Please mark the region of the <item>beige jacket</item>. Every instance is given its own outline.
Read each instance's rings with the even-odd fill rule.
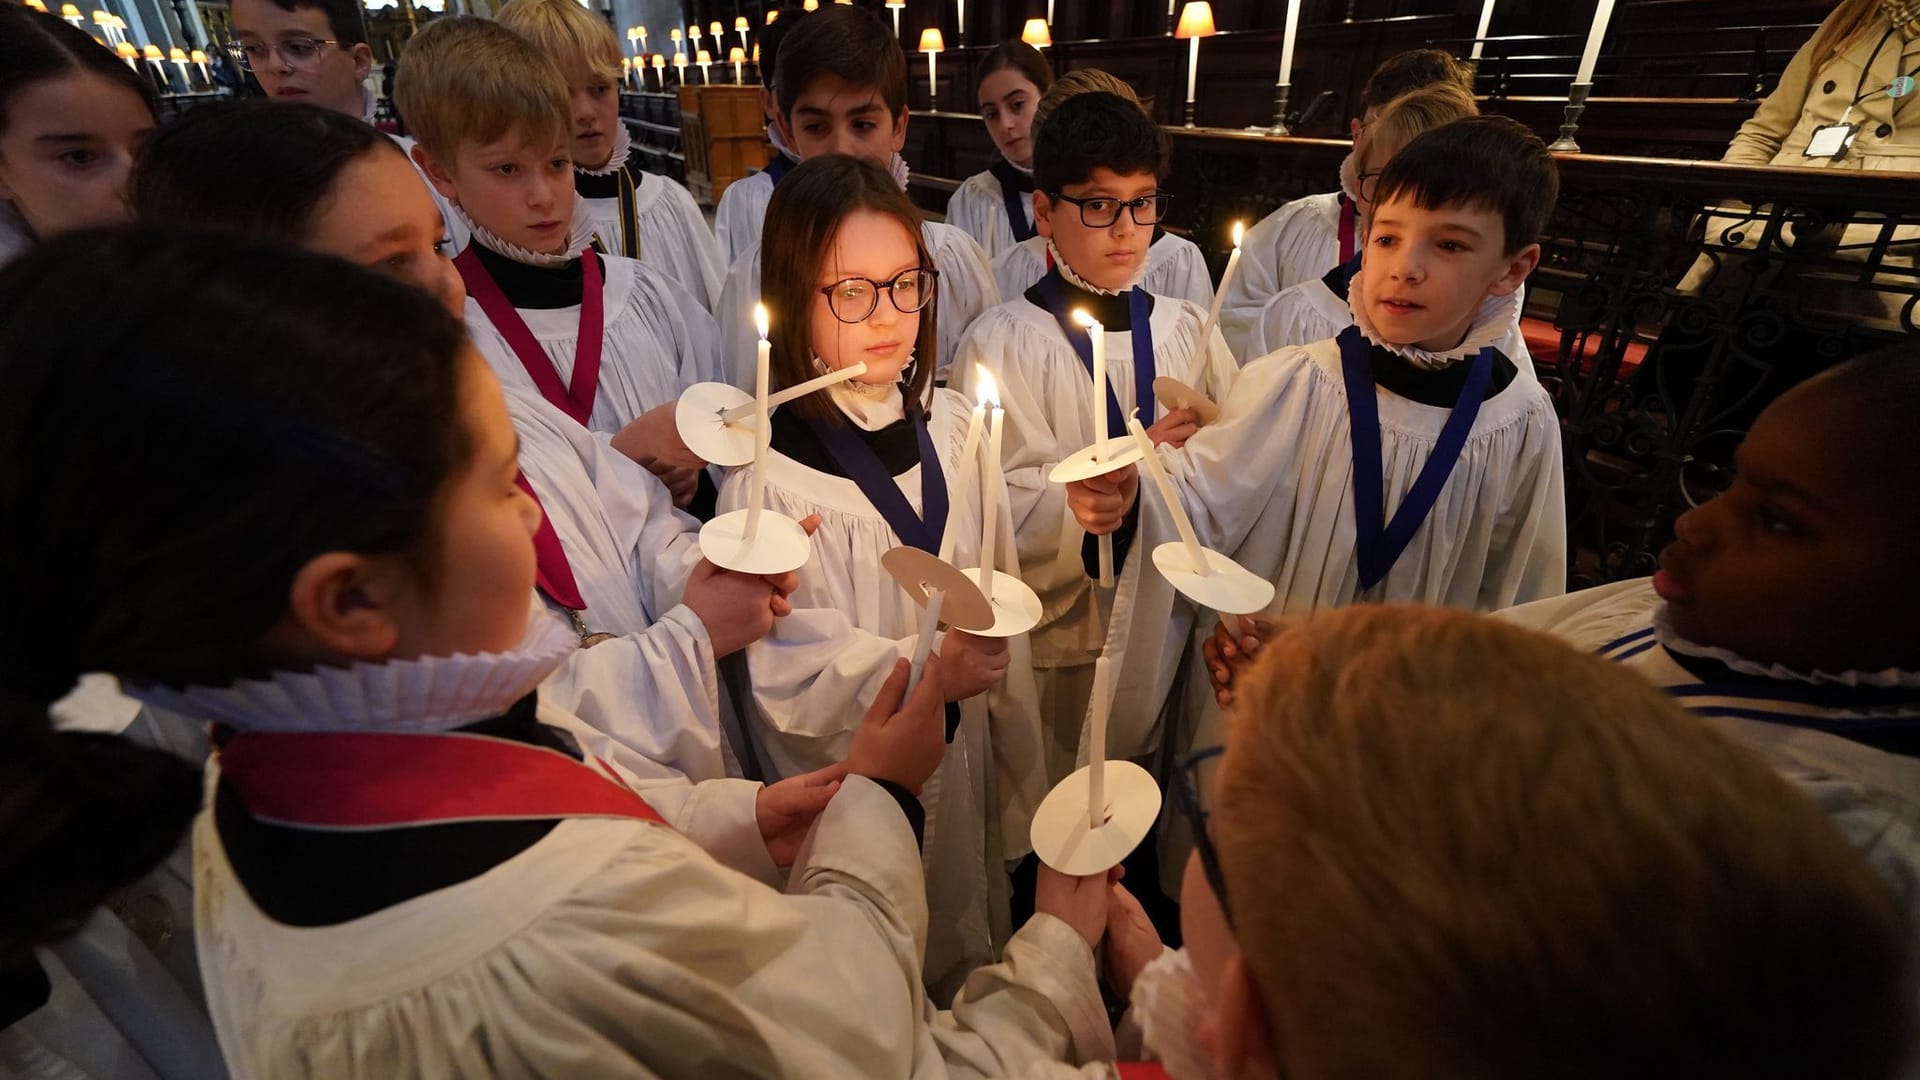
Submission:
[[[1786,68],[1775,91],[1765,99],[1733,139],[1723,161],[1734,164],[1905,171],[1920,171],[1920,92],[1892,100],[1882,92],[1856,106],[1848,120],[1862,125],[1850,151],[1838,161],[1803,156],[1815,129],[1839,121],[1856,94],[1885,89],[1896,77],[1920,70],[1920,40],[1906,41],[1895,31],[1874,58],[1875,48],[1892,27],[1882,14],[1844,53],[1814,70],[1808,47],[1802,47]],[[1871,68],[1861,77],[1871,57]]]

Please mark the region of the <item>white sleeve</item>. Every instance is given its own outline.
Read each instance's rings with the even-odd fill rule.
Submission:
[[[650,251],[662,246],[670,247],[673,257],[665,262],[676,271],[681,285],[711,313],[718,301],[726,270],[719,243],[690,193],[680,184],[664,177],[654,176],[648,180],[648,186],[657,186],[659,193],[651,206],[641,215],[641,251],[644,258]]]
[[[1056,432],[1057,423],[1050,392],[1050,381],[1035,365],[1044,365],[1056,350],[1028,350],[1019,347],[1011,319],[996,314],[979,322],[963,343],[960,354],[962,385],[970,398],[977,389],[976,365],[992,373],[998,384],[1002,406],[1006,409],[1002,461],[1009,494],[1010,510],[1022,566],[1043,565],[1058,559],[1063,517],[1067,514],[1065,486],[1051,483],[1047,477],[1057,463],[1081,448],[1064,446]]]
[[[946,222],[971,236],[980,246],[990,260],[996,255],[997,240],[1004,211],[989,189],[998,186],[990,174],[977,174],[958,187],[947,203]]]
[[[1201,249],[1190,240],[1171,234],[1165,234],[1150,247],[1147,290],[1159,295],[1188,300],[1199,306],[1204,313],[1211,307],[1215,290]]]
[[[951,1078],[1022,1076],[1043,1069],[1043,1075],[1073,1075],[1067,1063],[1086,1064],[1114,1060],[1114,1037],[1100,992],[1093,953],[1070,925],[1050,915],[1036,914],[1008,941],[1001,962],[975,970],[962,986],[950,1009],[936,1014],[930,1026]]]
[[[940,354],[937,377],[944,381],[949,380],[953,362],[968,329],[979,316],[1000,303],[1000,295],[989,260],[978,242],[955,226],[934,223],[925,225],[940,276],[938,289],[939,343]]]
[[[659,267],[639,262],[635,267],[636,303],[642,305],[648,323],[672,350],[678,389],[683,390],[695,383],[720,380],[721,337],[714,318],[701,300]]]
[[[1528,419],[1528,429],[1508,492],[1506,505],[1500,510],[1491,551],[1506,556],[1491,565],[1475,607],[1477,611],[1488,612],[1564,594],[1567,557],[1566,520],[1560,427],[1545,390],[1536,384],[1531,388],[1539,400]],[[1522,374],[1516,377],[1532,382],[1530,375]]]
[[[747,249],[757,246],[764,217],[764,200],[756,198],[751,175],[729,186],[722,196],[716,209],[714,229],[720,256],[727,265],[733,265]]]
[[[760,300],[760,251],[756,242],[734,260],[726,278],[715,314],[720,334],[720,359],[717,381],[730,383],[750,393],[754,392],[756,331],[752,319],[754,305]]]

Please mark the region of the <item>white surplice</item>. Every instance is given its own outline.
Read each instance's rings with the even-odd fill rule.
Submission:
[[[814,470],[776,451],[767,456],[766,506],[798,521],[817,513],[822,519],[791,601],[795,610],[747,650],[757,714],[750,722],[763,756],[781,776],[816,769],[842,760],[854,730],[899,658],[913,656],[921,610],[881,566],[882,556],[902,541],[854,481]],[[1006,864],[1027,853],[1031,815],[1045,793],[1040,730],[1028,643],[1023,635],[1011,639],[1008,673],[999,686],[961,703],[961,727],[923,798],[928,814],[926,861],[934,934],[927,946],[928,985],[950,991],[963,973],[994,958],[1006,936]],[[937,390],[930,412],[930,433],[951,491],[958,481],[958,457],[971,410],[955,390]],[[982,505],[977,462],[969,499],[949,507],[948,530],[955,535],[954,562],[964,567],[978,564]],[[751,465],[731,471],[720,492],[722,513],[745,507],[753,477]],[[1001,570],[1018,574],[1013,532],[1002,513],[995,562]],[[922,476],[918,465],[894,479],[917,514],[923,512]]]
[[[946,221],[974,238],[990,258],[994,260],[1017,243],[1005,206],[1002,183],[992,171],[982,171],[962,182],[949,199],[946,211]],[[1033,192],[1027,191],[1019,195],[1026,223],[1030,229],[1034,221]]]
[[[602,256],[604,335],[599,382],[588,428],[613,435],[644,412],[675,400],[691,384],[717,379],[719,338],[712,318],[698,300],[661,270],[621,256]],[[578,304],[552,309],[518,309],[520,314],[564,385],[570,382],[577,349],[580,309]],[[474,299],[468,298],[464,318],[472,341],[505,386],[538,395],[533,379]]]
[[[1003,451],[1023,577],[1042,600],[1042,620],[1031,636],[1041,694],[1054,713],[1046,718],[1050,727],[1066,726],[1065,738],[1080,728],[1091,683],[1084,675],[1101,650],[1106,628],[1095,620],[1095,595],[1081,558],[1084,533],[1066,507],[1065,488],[1047,480],[1054,465],[1093,442],[1091,377],[1052,314],[1021,297],[989,310],[968,334],[959,358],[969,391],[976,390],[976,364],[992,373],[1008,416]],[[1155,296],[1150,321],[1155,375],[1176,377],[1224,404],[1236,377],[1234,363],[1216,331],[1203,351],[1197,339],[1205,312],[1190,302]],[[1105,340],[1110,389],[1124,416],[1138,408],[1142,423],[1149,426],[1163,411],[1155,402],[1136,402],[1132,333],[1108,331]]]
[[[1191,301],[1204,311],[1210,307],[1214,296],[1213,285],[1201,251],[1192,241],[1167,233],[1152,243],[1148,252],[1148,268],[1138,283],[1155,295]],[[1018,299],[1048,272],[1047,238],[1036,236],[1026,241],[1014,244],[998,254],[993,261],[993,274],[1003,300]]]
[[[980,314],[1000,301],[989,262],[975,240],[950,224],[922,222],[923,240],[939,274],[936,297],[939,327],[936,378],[945,381],[949,376],[952,359],[968,326]],[[717,314],[721,333],[724,379],[752,393],[754,387],[757,334],[751,315],[760,298],[761,251],[757,242],[731,265]]]
[[[727,266],[717,241],[692,195],[681,184],[658,174],[629,169],[635,184],[634,216],[638,229],[638,261],[663,272],[711,312],[717,305]],[[618,198],[580,198],[591,214],[604,251],[623,255],[625,230]]]
[[[1299,283],[1317,279],[1341,262],[1338,233],[1341,193],[1337,191],[1292,200],[1258,222],[1243,236],[1240,262],[1226,290],[1220,318],[1221,330],[1234,354],[1244,362],[1265,354],[1249,349],[1249,332],[1264,305],[1276,294]]]

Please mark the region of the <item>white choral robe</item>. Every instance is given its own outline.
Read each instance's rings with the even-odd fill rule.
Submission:
[[[1250,360],[1288,346],[1303,346],[1335,337],[1353,322],[1348,300],[1327,286],[1324,276],[1291,285],[1269,299],[1254,321],[1248,335],[1245,359]],[[1525,297],[1523,285],[1513,308],[1511,324],[1507,333],[1494,346],[1522,371],[1532,375],[1535,371],[1520,325]]]
[[[1006,962],[974,973],[950,1012],[935,1011],[920,987],[920,956],[929,918],[912,831],[890,796],[864,777],[851,777],[818,819],[783,894],[731,871],[673,829],[625,819],[574,818],[482,875],[338,925],[306,928],[279,925],[254,906],[230,865],[209,812],[195,824],[196,874],[211,1010],[235,1076],[340,1080],[399,1076],[580,1077],[969,1077],[1015,1074],[1048,1058],[1078,1062],[1112,1057],[1091,951],[1073,930],[1050,916],[1037,916],[1008,945]],[[541,721],[569,728],[562,713],[542,705]]]
[[[767,761],[783,776],[842,761],[854,730],[899,658],[913,657],[921,610],[881,567],[882,556],[902,541],[853,480],[822,473],[775,451],[767,456],[766,507],[797,520],[821,515],[789,614],[747,652],[757,714],[751,722]],[[1028,644],[1024,636],[1010,639],[1009,672],[997,687],[961,703],[961,727],[923,798],[928,816],[926,860],[934,933],[928,944],[926,970],[929,986],[951,991],[956,977],[994,958],[1006,935],[1005,865],[1028,852],[1031,816],[1046,791],[1040,731]],[[957,391],[936,390],[929,428],[951,491],[970,410]],[[953,560],[962,567],[978,565],[982,502],[976,463],[970,498],[949,508],[948,528],[957,538]],[[720,513],[744,508],[751,488],[751,465],[731,471],[719,494]],[[995,563],[1006,572],[1018,574],[1013,532],[1002,514]],[[916,513],[923,512],[920,468],[894,478]]]
[[[638,260],[643,264],[656,268],[700,302],[710,313],[718,302],[727,267],[716,239],[693,196],[680,184],[664,176],[629,167],[636,186],[633,212],[638,226]],[[594,221],[594,230],[605,252],[623,255],[624,230],[618,198],[582,198]]]
[[[418,174],[441,214],[447,245],[443,252],[450,258],[459,254],[471,240],[471,231],[466,222],[454,209],[450,201],[436,189],[414,156],[413,149],[417,142],[413,137],[389,134],[390,138],[398,145]]]
[[[1017,243],[1007,214],[1001,182],[992,171],[982,171],[962,182],[949,199],[946,212],[947,223],[959,228],[974,238],[990,258],[994,260]],[[1033,193],[1029,191],[1020,194],[1026,222],[1030,228],[1034,222]]]
[[[1036,675],[1053,715],[1046,717],[1056,741],[1072,742],[1082,720],[1091,686],[1086,670],[1100,654],[1106,628],[1095,620],[1096,592],[1081,559],[1083,532],[1067,508],[1064,487],[1047,480],[1053,466],[1094,441],[1090,375],[1051,313],[1021,297],[989,310],[968,334],[959,358],[969,391],[975,390],[976,365],[993,373],[1007,417],[1003,453],[1023,577],[1042,599],[1042,621],[1031,634]],[[1224,404],[1236,378],[1233,362],[1216,331],[1203,352],[1197,338],[1206,313],[1191,302],[1156,296],[1150,321],[1156,375],[1174,376]],[[1164,410],[1153,402],[1135,402],[1132,332],[1107,332],[1106,351],[1110,388],[1124,416],[1138,408],[1142,424],[1149,426]]]
[[[936,297],[939,327],[936,379],[946,382],[960,342],[972,320],[1000,301],[989,262],[975,240],[951,225],[935,222],[922,222],[923,240],[939,274]],[[756,242],[730,269],[717,315],[722,341],[723,368],[730,373],[729,381],[751,393],[754,385],[757,335],[751,315],[760,298],[761,250]]]
[[[1566,536],[1559,425],[1546,390],[1524,370],[1481,407],[1439,499],[1383,580],[1362,594],[1356,552],[1350,424],[1338,344],[1325,341],[1275,352],[1242,368],[1219,418],[1178,449],[1159,453],[1202,545],[1221,551],[1277,587],[1267,614],[1276,617],[1362,602],[1421,603],[1490,611],[1564,591]],[[1219,717],[1203,671],[1190,667],[1184,700],[1169,700],[1192,636],[1212,629],[1149,563],[1153,547],[1179,539],[1161,497],[1143,478],[1138,527],[1120,580],[1106,648],[1119,673],[1108,733],[1114,757],[1159,750],[1163,704],[1181,723],[1167,735],[1177,753],[1188,743],[1212,737]],[[1404,399],[1376,386],[1387,517],[1403,502],[1433,450],[1451,410]],[[1466,355],[1501,337],[1514,297],[1487,301],[1457,354]]]
[[[1147,269],[1139,284],[1155,295],[1191,301],[1204,311],[1210,307],[1214,296],[1213,285],[1201,251],[1192,241],[1164,232],[1149,248]],[[1048,270],[1046,237],[1037,236],[1003,250],[993,261],[993,273],[1003,300],[1015,300],[1045,276]]]
[[[715,211],[714,231],[720,254],[727,267],[735,266],[747,252],[758,249],[766,210],[774,189],[773,177],[763,169],[729,184],[723,192]]]
[[[605,329],[599,383],[588,428],[613,435],[651,408],[677,400],[687,386],[717,379],[718,337],[711,317],[695,298],[658,269],[618,256],[602,256]],[[571,377],[577,346],[580,306],[549,309],[518,309],[564,385]],[[474,343],[505,386],[538,395],[538,389],[511,348],[471,296],[465,310],[466,325]]]
[[[1340,263],[1338,231],[1341,193],[1336,191],[1292,200],[1255,224],[1242,238],[1240,261],[1233,280],[1227,285],[1219,323],[1231,350],[1244,362],[1265,354],[1251,350],[1248,341],[1251,327],[1269,298],[1301,282],[1316,280]]]

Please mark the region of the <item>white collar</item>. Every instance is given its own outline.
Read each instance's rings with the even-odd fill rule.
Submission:
[[[794,164],[800,164],[801,157],[786,144],[780,132],[778,124],[770,122],[765,125],[766,137],[775,150],[781,154]]]
[[[898,153],[893,153],[890,158],[888,169],[889,173],[903,191],[907,189],[910,177],[910,170],[906,162]]]
[[[1342,194],[1357,206],[1359,202],[1358,192],[1359,186],[1357,151],[1351,151],[1342,161],[1339,170],[1339,176]]]
[[[904,396],[900,382],[885,385],[864,383],[856,379],[846,379],[827,387],[830,400],[855,425],[867,431],[880,431],[905,416]],[[816,356],[813,361],[813,368],[823,375],[829,369]]]
[[[521,643],[509,652],[422,657],[417,659],[321,668],[306,672],[276,672],[264,678],[241,680],[225,687],[194,686],[179,690],[157,685],[128,685],[124,692],[146,704],[247,732],[385,731],[390,732],[446,731],[501,714],[553,672],[580,644],[575,631],[545,610],[534,610]]]
[[[534,252],[500,238],[473,220],[459,203],[452,204],[455,212],[471,231],[473,238],[491,250],[514,261],[538,267],[553,267],[565,265],[573,261],[591,246],[595,236],[595,222],[585,200],[576,197],[573,201],[573,209],[569,240],[565,252],[559,255]]]
[[[626,164],[631,154],[631,137],[624,121],[619,121],[614,136],[613,148],[609,159],[605,165],[597,169],[577,168],[581,174],[591,176],[604,176],[618,173]]]
[[[1715,661],[1738,673],[1778,680],[1801,682],[1816,685],[1842,685],[1851,687],[1920,688],[1920,671],[1887,668],[1879,671],[1850,670],[1837,673],[1821,671],[1799,672],[1778,664],[1766,665],[1748,660],[1729,650],[1696,644],[1680,637],[1671,624],[1667,604],[1663,602],[1655,608],[1653,619],[1656,640],[1669,651]]]
[[[1103,296],[1118,296],[1131,291],[1142,282],[1151,264],[1151,255],[1142,260],[1142,265],[1123,287],[1116,289],[1106,289],[1086,281],[1076,274],[1050,238],[1045,238],[1045,249],[1064,280],[1075,287],[1093,294]]]
[[[1383,341],[1366,314],[1363,298],[1363,273],[1355,275],[1349,286],[1349,306],[1354,323],[1368,341],[1397,355],[1417,366],[1432,371],[1442,370],[1505,339],[1517,318],[1520,302],[1520,289],[1502,296],[1489,297],[1483,300],[1465,336],[1459,344],[1447,350],[1430,350],[1414,345],[1400,345]]]
[[[363,95],[363,107],[362,120],[369,125],[374,125],[377,112],[377,99],[372,89],[368,87],[363,83],[361,87]]]

